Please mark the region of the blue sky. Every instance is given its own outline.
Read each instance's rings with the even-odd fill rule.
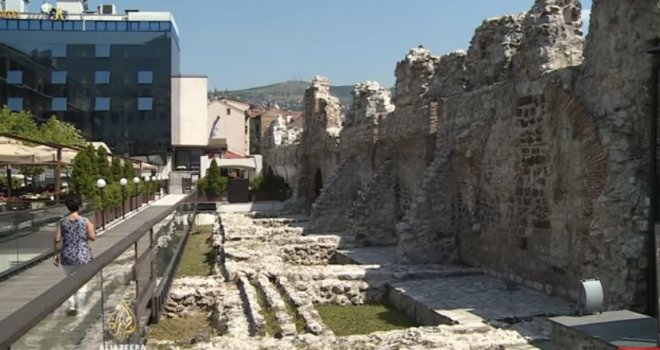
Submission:
[[[119,10],[138,8],[142,10],[169,11],[174,13],[180,32],[182,52],[182,72],[209,75],[209,89],[238,89],[258,86],[294,79],[310,80],[316,74],[328,76],[333,85],[348,85],[367,80],[375,80],[386,86],[393,86],[395,64],[404,57],[408,50],[421,44],[428,48],[437,56],[458,49],[467,49],[474,30],[485,18],[526,11],[532,6],[534,0],[336,0],[332,1],[298,0],[115,0]],[[90,7],[114,1],[89,0]],[[591,0],[585,0],[582,7],[588,10],[591,6]]]

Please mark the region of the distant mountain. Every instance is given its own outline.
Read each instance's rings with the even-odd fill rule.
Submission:
[[[241,90],[227,91],[214,91],[209,94],[212,96],[225,96],[259,106],[266,106],[270,103],[277,103],[281,109],[285,109],[297,111],[302,111],[303,107],[302,102],[305,91],[310,83],[305,81],[288,81],[269,85]],[[353,86],[331,86],[331,94],[339,99],[345,110],[352,102],[352,94]]]

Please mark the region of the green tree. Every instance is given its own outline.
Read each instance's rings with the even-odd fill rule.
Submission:
[[[103,178],[108,183],[113,183],[113,175],[108,158],[108,153],[104,147],[98,147],[96,150],[96,155],[95,160],[96,164],[97,174],[96,174],[98,178]]]
[[[220,169],[215,159],[214,159],[207,170],[205,179],[204,179],[203,185],[200,185],[201,189],[209,196],[218,196],[223,193],[226,189],[227,185],[227,179],[220,174]]]
[[[56,116],[52,116],[48,121],[40,126],[39,129],[40,140],[56,143],[69,146],[84,146],[87,142],[82,134],[82,132],[73,125],[59,120]]]
[[[135,176],[135,170],[131,161],[125,160],[123,162],[123,176],[130,182],[128,183],[132,183],[132,180]]]
[[[92,145],[79,152],[74,159],[73,169],[70,180],[71,188],[73,193],[86,199],[94,200],[96,192],[96,177],[97,171],[96,164],[96,153]]]
[[[112,181],[115,182],[119,182],[119,181],[124,175],[124,170],[122,164],[122,160],[117,157],[113,157],[112,160],[110,168],[111,168],[112,177]]]
[[[5,106],[0,112],[0,133],[8,133],[23,137],[36,139],[39,135],[39,127],[35,122],[32,115],[28,112],[24,111],[18,112],[12,112]]]

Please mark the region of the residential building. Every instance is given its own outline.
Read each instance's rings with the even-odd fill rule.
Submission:
[[[246,111],[251,107],[247,104],[223,98],[211,100],[208,105],[208,124],[209,132],[217,138],[223,139],[227,139],[227,150],[241,156],[245,156],[250,154],[249,144],[250,132]]]
[[[180,54],[178,30],[172,14],[167,12],[143,12],[127,9],[125,13],[117,13],[113,5],[104,5],[93,11],[88,10],[86,1],[59,1],[52,6],[45,2],[39,11],[29,11],[24,0],[4,1],[5,18],[0,18],[0,105],[6,105],[12,110],[30,110],[37,120],[45,120],[53,115],[80,128],[88,139],[105,142],[115,153],[135,155],[165,154],[171,151],[172,125],[172,76],[179,75],[179,58]]]

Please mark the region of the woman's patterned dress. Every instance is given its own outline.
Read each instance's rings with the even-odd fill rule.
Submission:
[[[62,265],[81,265],[86,264],[92,261],[91,249],[87,244],[87,219],[83,217],[79,217],[77,220],[73,221],[66,217],[65,217],[60,220],[60,227],[62,239],[62,248],[60,252],[60,261]]]

